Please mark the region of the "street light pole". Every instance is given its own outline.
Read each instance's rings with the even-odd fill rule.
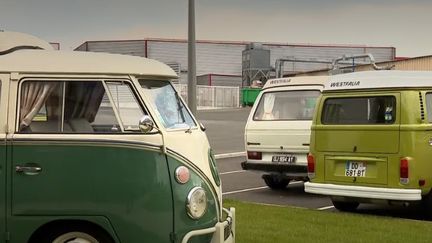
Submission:
[[[195,0],[189,0],[188,31],[188,105],[191,112],[195,115],[197,110],[196,99],[196,51],[195,28]]]

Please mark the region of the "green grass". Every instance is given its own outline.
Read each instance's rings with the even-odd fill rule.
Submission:
[[[230,200],[224,200],[224,207],[236,207],[236,243],[270,243],[293,242],[363,242],[367,243],[372,242],[432,242],[432,222],[401,219],[345,213],[326,212],[307,209],[288,207],[283,207],[264,205],[241,202]]]

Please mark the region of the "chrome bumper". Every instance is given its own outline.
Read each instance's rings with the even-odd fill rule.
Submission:
[[[337,196],[357,198],[374,199],[390,200],[401,201],[416,201],[421,200],[421,189],[406,189],[384,188],[375,187],[357,186],[343,185],[329,184],[308,182],[304,184],[305,192],[333,196]]]
[[[209,234],[214,233],[212,238],[211,243],[235,243],[235,208],[232,207],[228,210],[224,208],[223,209],[228,215],[225,221],[221,222],[217,222],[215,226],[209,228],[196,230],[188,232],[183,238],[182,243],[187,243],[191,238],[195,236]]]

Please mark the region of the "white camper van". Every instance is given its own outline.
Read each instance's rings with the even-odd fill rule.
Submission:
[[[307,155],[309,151],[309,147],[310,129],[316,101],[324,87],[324,83],[328,80],[328,76],[314,76],[310,77],[304,77],[282,78],[269,80],[264,86],[253,107],[249,116],[245,129],[245,145],[247,152],[247,160],[242,163],[242,169],[259,172],[268,186],[273,189],[281,189],[286,187],[291,180],[307,180]]]

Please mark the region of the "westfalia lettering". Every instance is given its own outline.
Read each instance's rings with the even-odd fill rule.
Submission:
[[[330,84],[330,87],[353,87],[358,86],[360,85],[360,81],[350,81],[346,82],[335,82]]]
[[[288,83],[292,80],[290,79],[289,79],[285,80],[287,79],[284,79],[280,80],[273,80],[269,83],[272,84],[277,84],[284,83]]]

